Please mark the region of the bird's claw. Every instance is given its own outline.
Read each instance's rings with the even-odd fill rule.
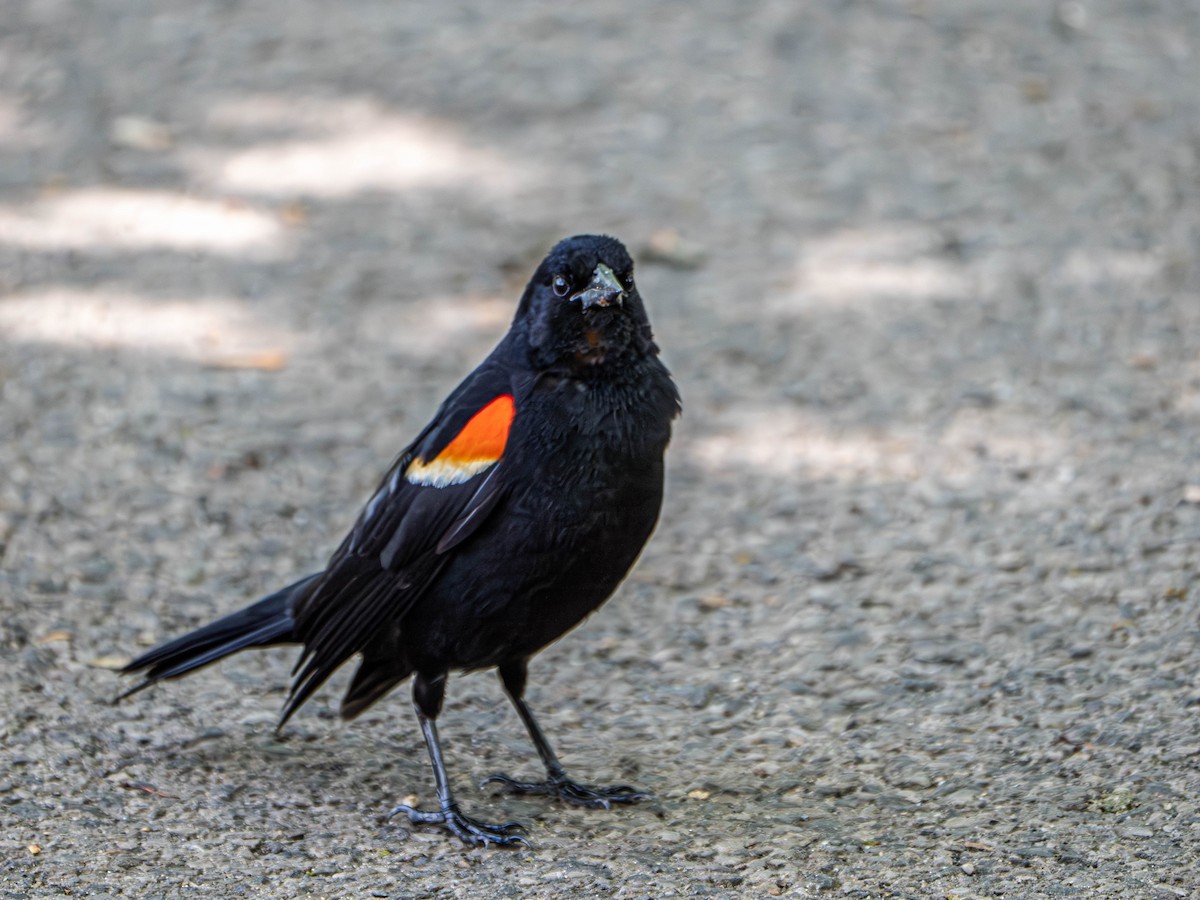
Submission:
[[[528,847],[530,842],[523,836],[514,832],[524,832],[524,826],[517,822],[498,824],[489,824],[477,821],[458,811],[457,805],[452,803],[437,811],[422,811],[406,805],[398,805],[387,815],[389,820],[398,814],[405,813],[412,824],[440,825],[470,846],[491,845],[506,847],[522,845]]]
[[[493,774],[482,781],[481,786],[494,783],[500,784],[513,793],[556,796],[561,800],[570,804],[590,808],[610,808],[614,804],[631,804],[653,799],[652,795],[629,785],[601,786],[592,786],[580,784],[565,777],[552,778],[544,782],[523,782],[502,774]]]

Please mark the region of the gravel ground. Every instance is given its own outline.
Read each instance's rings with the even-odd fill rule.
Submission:
[[[1200,12],[1194,2],[914,0],[728,3],[358,3],[9,0],[0,32],[0,896],[435,897],[1200,897],[1200,621]],[[495,769],[534,774],[537,760],[492,676],[455,678],[442,724],[450,770],[468,810],[529,822],[532,850],[467,850],[446,836],[380,820],[406,794],[431,799],[427,760],[403,692],[348,727],[335,718],[339,677],[277,739],[272,733],[293,653],[254,653],[115,707],[116,666],[139,649],[246,602],[324,561],[388,460],[504,330],[525,276],[554,238],[593,229],[621,235],[639,256],[641,287],[685,399],[662,524],[636,571],[609,606],[534,662],[530,699],[574,772],[652,789],[656,804],[607,813],[495,795],[472,784]]]

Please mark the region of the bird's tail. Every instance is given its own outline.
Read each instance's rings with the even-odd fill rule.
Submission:
[[[294,632],[294,602],[305,593],[319,577],[319,573],[301,580],[245,608],[155,648],[135,659],[121,670],[124,675],[145,670],[144,680],[119,696],[118,701],[160,681],[179,677],[243,649],[298,642]]]

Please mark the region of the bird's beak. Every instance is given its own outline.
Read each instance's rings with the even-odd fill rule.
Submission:
[[[570,299],[580,301],[585,310],[597,305],[606,307],[615,304],[620,306],[625,296],[625,291],[612,269],[601,262],[595,268],[592,279],[586,289],[573,295]]]

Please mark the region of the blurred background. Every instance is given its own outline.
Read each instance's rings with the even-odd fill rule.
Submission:
[[[0,708],[0,735],[14,762],[0,777],[4,882],[21,891],[165,892],[187,882],[225,893],[256,878],[274,895],[438,896],[520,883],[527,893],[644,895],[1189,896],[1198,886],[1197,566],[1200,538],[1200,8],[1164,0],[535,3],[6,1],[0,20]],[[608,816],[465,790],[471,778],[534,761],[492,678],[456,680],[443,728],[465,805],[532,821],[536,851],[490,856],[374,818],[429,780],[403,692],[348,729],[331,723],[334,682],[280,742],[270,735],[291,656],[259,653],[113,710],[117,667],[136,651],[322,564],[390,459],[505,330],[527,276],[556,239],[592,230],[628,243],[664,354],[685,396],[663,521],[639,568],[609,607],[534,663],[532,701],[573,768],[655,790],[660,806]]]

